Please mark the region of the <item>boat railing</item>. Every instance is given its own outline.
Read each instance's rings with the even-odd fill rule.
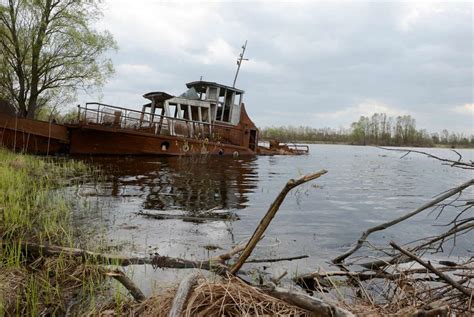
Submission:
[[[229,134],[235,127],[206,122],[190,120],[182,118],[177,118],[149,112],[124,108],[96,102],[85,103],[85,106],[78,106],[78,123],[82,125],[95,125],[132,130],[159,135],[177,136],[195,138],[210,139],[214,137],[213,130],[220,127],[219,134]]]

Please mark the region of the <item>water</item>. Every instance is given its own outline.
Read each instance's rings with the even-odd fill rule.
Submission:
[[[287,269],[292,273],[314,271],[319,266],[327,267],[330,259],[344,252],[368,228],[400,216],[431,200],[433,196],[465,182],[474,176],[472,171],[456,169],[422,155],[413,154],[401,159],[402,153],[370,147],[331,145],[310,145],[310,155],[239,158],[216,157],[200,158],[142,158],[95,158],[89,161],[106,171],[106,178],[103,182],[86,184],[77,191],[78,197],[89,204],[89,211],[76,214],[76,223],[83,233],[101,238],[110,247],[125,255],[159,254],[190,259],[203,259],[218,254],[250,236],[274,199],[289,179],[322,169],[328,170],[327,174],[290,192],[267,231],[266,236],[251,257],[255,258],[286,257],[307,254],[309,258],[296,261],[256,265],[273,274],[278,274]],[[452,219],[453,210],[448,209],[436,220],[437,213],[426,212],[384,231],[372,235],[369,240],[376,245],[385,245],[391,240],[404,243],[445,231],[446,227],[434,226],[445,223]],[[216,208],[235,211],[241,219],[233,222],[216,221],[197,224],[180,220],[156,220],[137,215],[138,211],[170,213],[182,211],[191,213]],[[173,282],[180,273],[176,270],[154,271],[150,268],[135,268],[135,275],[148,293],[154,286],[153,281],[163,279]],[[451,257],[472,255],[474,236],[472,232],[457,239],[457,248],[451,252]],[[457,155],[447,149],[420,149],[446,158],[457,159]],[[459,150],[466,160],[474,160],[474,150]],[[210,252],[209,245],[221,248]],[[467,193],[471,200],[474,193],[472,189]]]

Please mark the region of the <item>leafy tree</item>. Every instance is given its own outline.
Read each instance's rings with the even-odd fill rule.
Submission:
[[[21,116],[33,118],[41,107],[53,102],[59,102],[73,98],[77,89],[88,89],[101,86],[113,71],[112,63],[104,54],[107,50],[116,49],[116,44],[111,34],[106,31],[98,31],[93,28],[93,24],[101,14],[98,4],[100,0],[0,0],[0,99],[5,99],[15,107]]]

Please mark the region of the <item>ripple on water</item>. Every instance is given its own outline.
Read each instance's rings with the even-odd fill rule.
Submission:
[[[328,174],[288,195],[268,230],[267,239],[278,238],[281,242],[278,247],[258,248],[254,257],[285,256],[306,253],[313,255],[311,259],[290,264],[309,267],[339,254],[352,244],[365,229],[381,222],[395,218],[420,206],[434,196],[471,178],[473,174],[443,166],[438,162],[422,156],[411,155],[404,159],[376,148],[330,145],[310,145],[310,156],[303,157],[275,156],[232,159],[225,157],[187,158],[94,158],[93,162],[106,171],[106,181],[99,183],[84,184],[78,194],[92,206],[90,213],[75,215],[78,227],[99,228],[107,241],[111,239],[113,244],[123,244],[122,253],[147,253],[152,249],[161,254],[192,258],[204,258],[219,252],[203,250],[202,245],[215,245],[225,248],[250,236],[266,211],[288,179],[321,169],[328,169]],[[155,220],[137,216],[136,212],[144,209],[163,212],[198,212],[212,208],[236,210],[242,220],[231,222],[188,223],[178,220]],[[410,220],[392,228],[376,238],[379,244],[392,238],[402,243],[418,239],[422,233],[433,234],[443,229],[431,226],[436,215],[424,215],[418,219]],[[472,247],[473,232],[457,241],[459,247]],[[462,151],[464,158],[474,159],[473,151]],[[442,156],[450,151],[436,149],[436,154]]]

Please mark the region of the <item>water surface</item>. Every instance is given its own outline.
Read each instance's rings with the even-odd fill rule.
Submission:
[[[329,172],[319,179],[295,189],[288,195],[266,233],[266,237],[255,251],[253,258],[285,257],[307,254],[309,258],[296,261],[262,265],[270,272],[279,272],[287,268],[292,272],[314,271],[319,265],[327,266],[330,259],[344,252],[367,228],[400,216],[426,203],[436,195],[460,184],[473,177],[472,171],[452,168],[422,155],[414,154],[401,158],[402,153],[367,147],[335,145],[310,145],[310,155],[238,158],[218,157],[199,157],[193,158],[159,157],[95,158],[88,160],[105,171],[105,180],[98,183],[84,184],[76,194],[91,206],[90,212],[76,215],[76,224],[83,231],[101,237],[106,244],[124,254],[156,254],[193,259],[204,259],[213,254],[220,254],[223,250],[209,251],[209,245],[226,249],[251,235],[273,200],[289,179],[326,168]],[[452,210],[447,210],[436,220],[437,213],[425,212],[388,230],[374,234],[369,241],[381,246],[391,240],[404,243],[445,231],[446,227],[436,226],[452,218]],[[137,215],[138,211],[173,213],[181,212],[194,213],[213,208],[235,211],[241,219],[233,222],[216,221],[197,224],[180,220],[156,220]],[[472,254],[474,234],[470,233],[458,239],[456,249],[450,253],[452,257]],[[159,276],[179,274],[138,268],[137,275],[146,289],[152,288],[151,281]],[[457,159],[457,155],[447,149],[420,149],[446,158]],[[466,160],[474,160],[474,150],[459,150]],[[474,193],[471,189],[468,193],[471,200]]]

